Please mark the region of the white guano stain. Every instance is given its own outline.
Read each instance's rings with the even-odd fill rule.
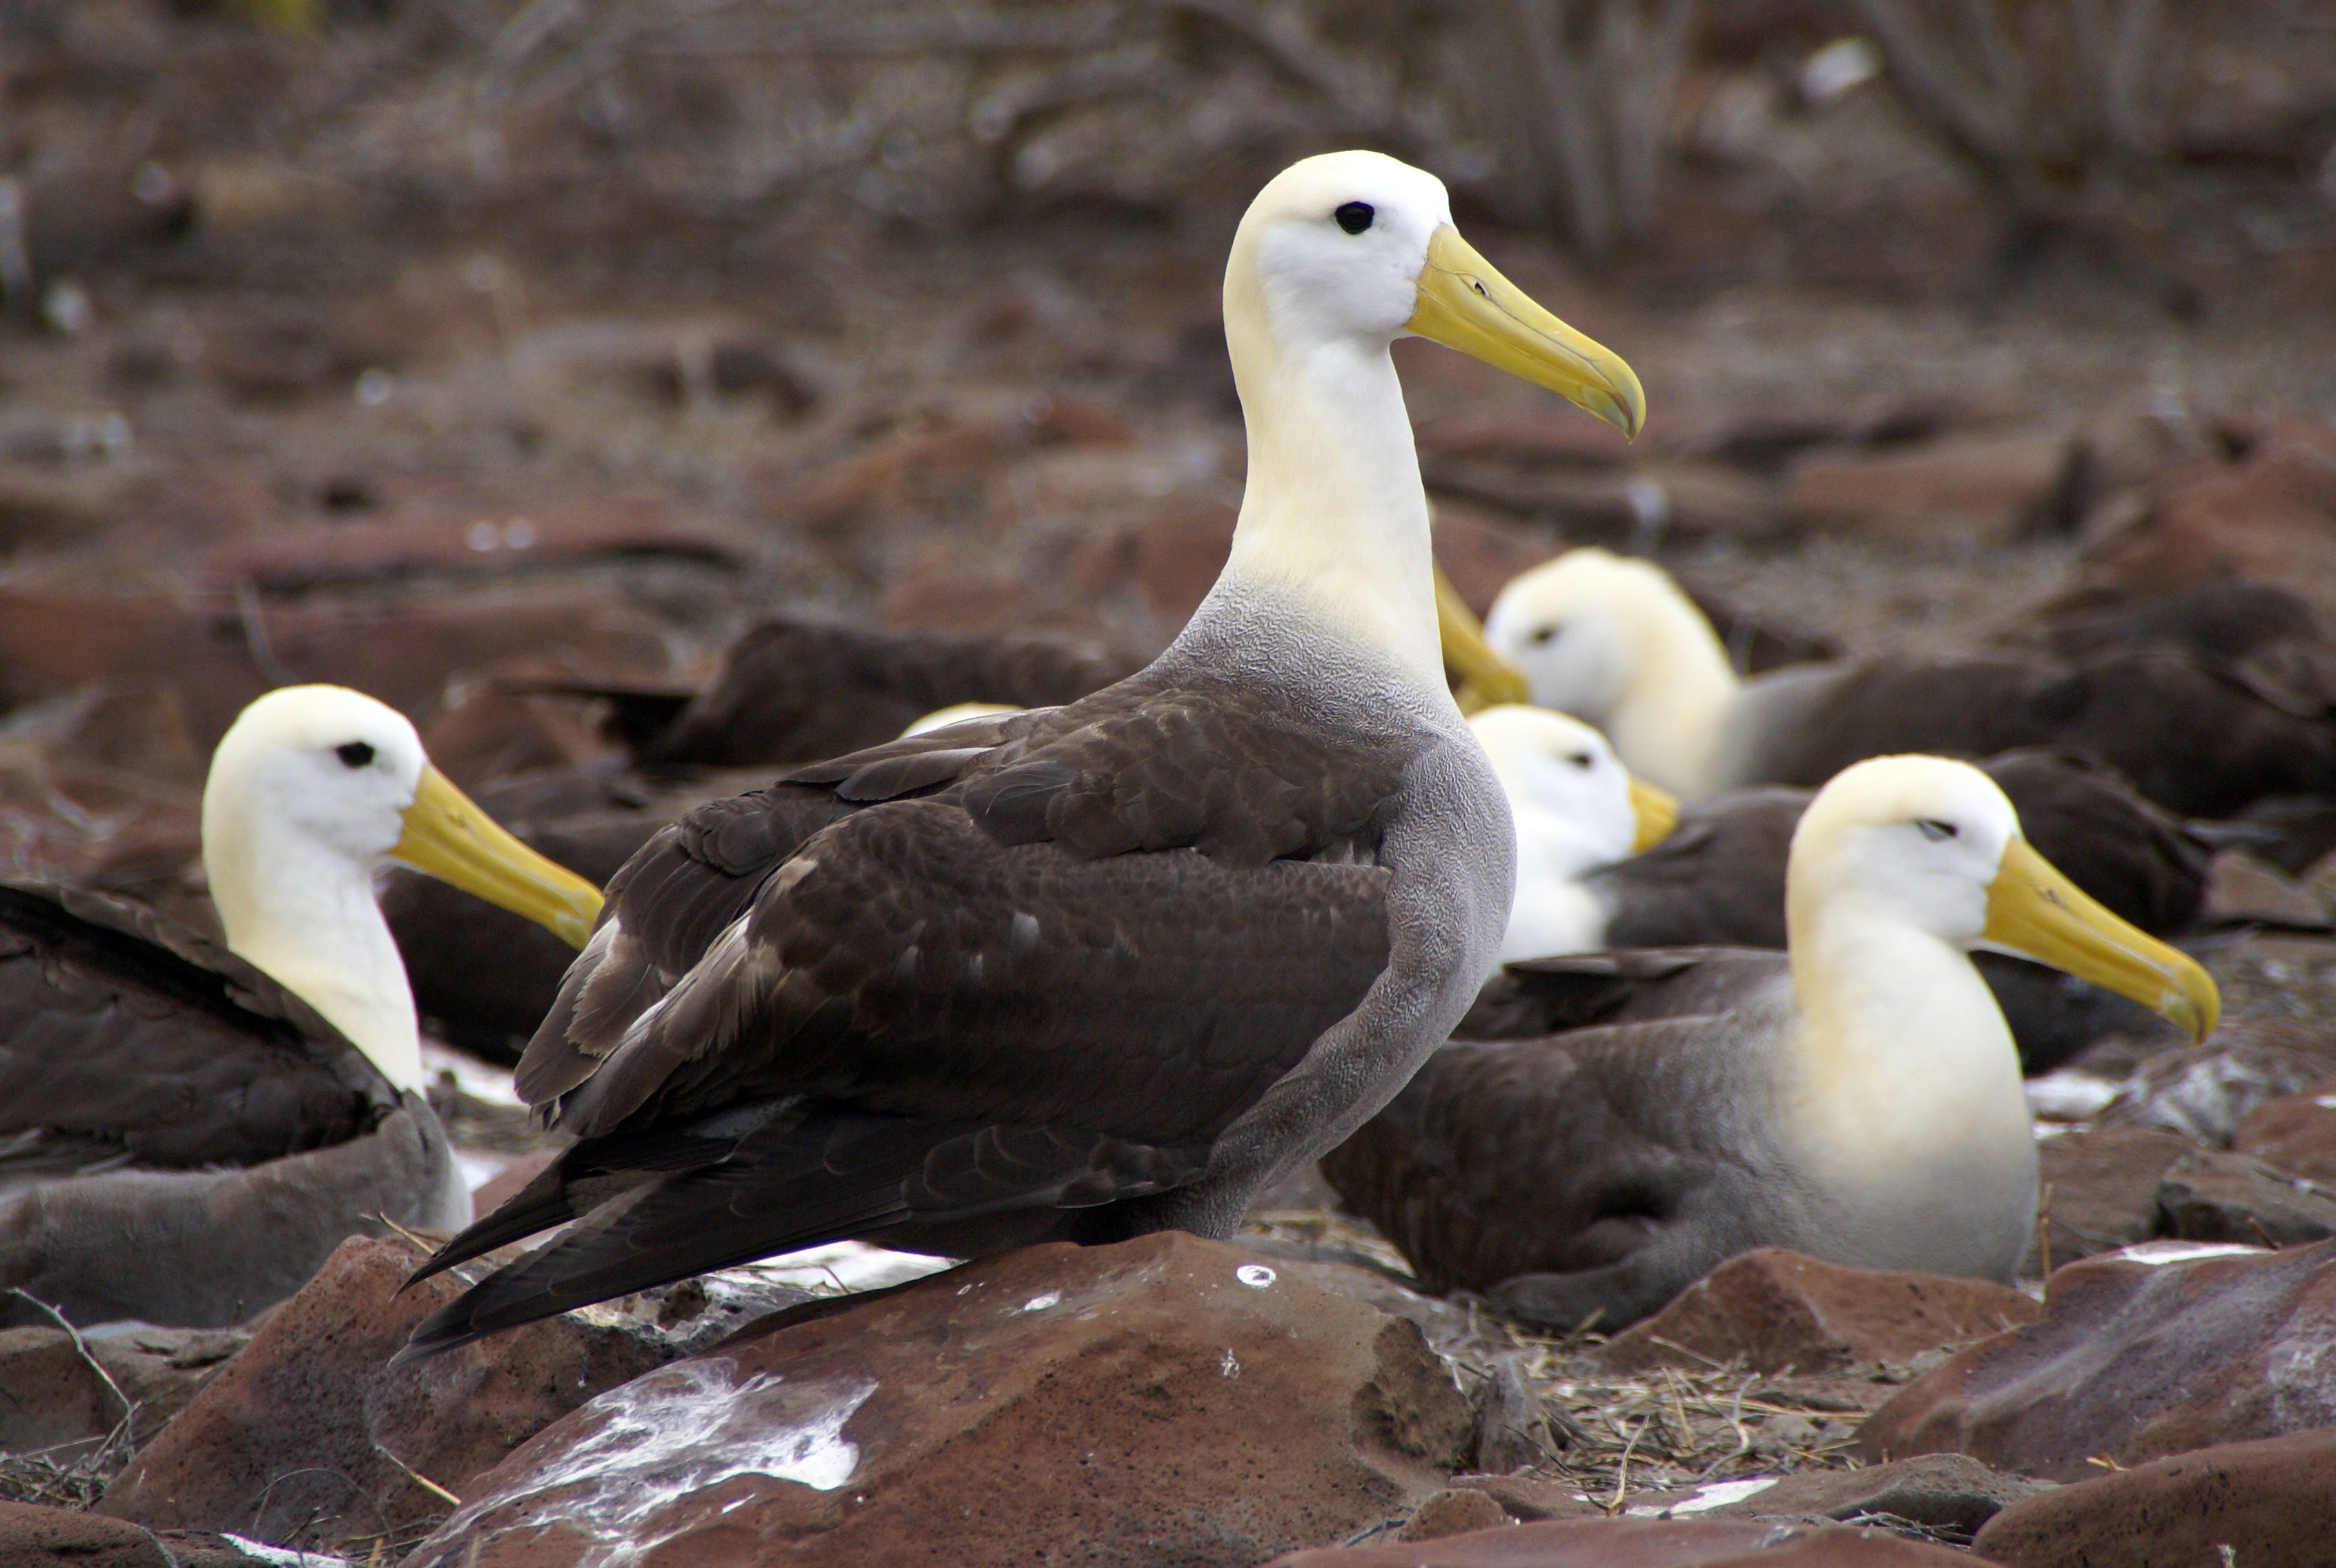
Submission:
[[[1240,1283],[1253,1289],[1266,1289],[1275,1282],[1277,1275],[1273,1269],[1266,1265],[1251,1263],[1241,1265],[1235,1269],[1235,1278]]]
[[[1063,1298],[1060,1292],[1046,1292],[1029,1299],[1017,1311],[1027,1313],[1044,1311],[1058,1304]]]
[[[2162,1240],[2136,1244],[2107,1255],[2115,1260],[2157,1266],[2214,1258],[2262,1255],[2266,1249],[2244,1244],[2194,1242],[2179,1240]]]
[[[829,1492],[848,1484],[858,1466],[861,1450],[842,1436],[845,1425],[879,1387],[872,1379],[796,1383],[763,1372],[738,1382],[736,1364],[724,1358],[671,1364],[605,1393],[582,1407],[576,1419],[599,1418],[596,1427],[536,1471],[524,1490],[481,1499],[456,1512],[433,1539],[459,1544],[490,1511],[503,1517],[492,1534],[563,1523],[592,1542],[578,1560],[579,1568],[627,1568],[681,1530],[657,1531],[651,1523],[657,1513],[739,1476],[764,1476]],[[461,1562],[461,1544],[447,1561]]]

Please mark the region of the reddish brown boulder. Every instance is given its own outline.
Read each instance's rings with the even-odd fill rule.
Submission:
[[[2129,1466],[2204,1447],[2336,1424],[2336,1356],[2330,1355],[2326,1323],[2336,1315],[2336,1242],[2273,1252],[2168,1241],[2080,1262],[2051,1275],[2040,1320],[1971,1347],[1908,1385],[1869,1418],[1858,1436],[1859,1449],[1875,1460],[1940,1451],[1963,1451],[1998,1468],[2063,1480],[2097,1475],[2096,1458]]]
[[[1491,1529],[1433,1541],[1300,1551],[1274,1560],[1268,1568],[1926,1568],[1969,1563],[1961,1552],[1914,1542],[1875,1529],[1834,1524],[1799,1525],[1752,1520],[1660,1520],[1623,1518],[1552,1521]]]
[[[1782,505],[1784,518],[1793,526],[1851,534],[1883,542],[1918,544],[1946,538],[2000,542],[2056,520],[2074,449],[2065,434],[2020,432],[1957,434],[1913,446],[1876,450],[1819,450],[1794,464],[1786,473]]]
[[[407,1559],[409,1568],[493,1568],[595,1563],[622,1542],[644,1568],[729,1568],[742,1564],[947,1563],[957,1568],[1070,1558],[1237,1565],[1376,1524],[1437,1489],[1468,1447],[1472,1412],[1414,1324],[1315,1289],[1239,1247],[1167,1232],[1110,1246],[1047,1245],[1005,1254],[884,1293],[804,1309],[755,1336],[654,1372],[563,1418],[472,1487],[472,1501]]]
[[[2099,1113],[2098,1125],[2156,1127],[2217,1147],[2226,1146],[2245,1117],[2262,1103],[2295,1093],[2328,1077],[2336,1059],[2336,1043],[2327,1028],[2310,1020],[2257,1016],[2226,1022],[2202,1044],[2160,1051],[2144,1060],[2120,1087],[2117,1098]]]
[[[2187,1239],[2282,1247],[2336,1235],[2336,1196],[2310,1182],[2300,1180],[2251,1156],[2216,1151],[2192,1152],[2170,1166],[2159,1184],[2158,1199],[2166,1234]]]
[[[2038,1147],[2043,1247],[2032,1250],[2023,1274],[2040,1274],[2078,1258],[2129,1245],[2156,1234],[2158,1223],[2157,1189],[2166,1169],[2198,1147],[2193,1141],[2160,1128],[2136,1126],[2111,1126],[2077,1129],[2043,1140]]]
[[[0,1500],[0,1563],[8,1568],[257,1568],[268,1559],[245,1553],[232,1542],[209,1534],[170,1532],[158,1534],[135,1524],[73,1510]]]
[[[1699,1368],[1740,1358],[1754,1370],[1821,1372],[1854,1365],[1910,1362],[1916,1356],[2032,1321],[2039,1309],[2031,1299],[2002,1284],[1909,1272],[1850,1268],[1782,1249],[1763,1248],[1731,1258],[1685,1291],[1657,1314],[1612,1339],[1602,1354],[1609,1365],[1626,1371],[1662,1365]]]
[[[601,1391],[661,1364],[676,1352],[665,1335],[612,1313],[550,1319],[410,1366],[386,1367],[414,1325],[462,1289],[450,1274],[399,1293],[422,1253],[401,1243],[351,1237],[306,1287],[275,1312],[246,1347],[115,1479],[100,1506],[102,1513],[155,1528],[253,1531],[272,1541],[321,1543],[414,1528],[449,1506],[419,1476],[458,1495],[533,1433]]]
[[[26,1326],[0,1331],[0,1453],[47,1452],[61,1462],[73,1457],[67,1445],[100,1443],[130,1414],[129,1438],[134,1445],[149,1439],[190,1402],[201,1385],[249,1338],[242,1331],[139,1327],[118,1333],[84,1336],[79,1347],[63,1328]]]
[[[1944,1536],[1968,1541],[1985,1522],[2008,1505],[2036,1494],[2049,1485],[1999,1473],[1961,1454],[1937,1454],[1848,1470],[1818,1469],[1784,1476],[1721,1481],[1679,1491],[1634,1495],[1626,1513],[1633,1516],[1778,1517],[1862,1523],[1888,1519],[1916,1524]]]
[[[2217,1446],[2057,1488],[2004,1508],[1974,1541],[1974,1555],[1993,1562],[2027,1568],[2214,1568],[2220,1564],[2276,1564],[2290,1568],[2336,1562],[2328,1523],[2336,1516],[2336,1432],[2319,1431]]]
[[[2336,1080],[2312,1086],[2296,1094],[2267,1101],[2251,1110],[2233,1135],[2232,1151],[2251,1155],[2293,1176],[2329,1185],[2336,1185]]]

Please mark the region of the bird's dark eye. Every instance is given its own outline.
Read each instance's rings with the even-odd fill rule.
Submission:
[[[1570,755],[1567,760],[1579,769],[1588,770],[1591,768],[1593,760],[1591,755],[1585,752],[1578,752]]]
[[[1531,634],[1530,640],[1534,646],[1544,646],[1553,640],[1559,634],[1562,627],[1552,624],[1537,628]]]
[[[355,769],[368,766],[375,760],[375,750],[368,743],[360,740],[345,743],[336,748],[336,754],[347,768]]]
[[[1349,202],[1338,208],[1334,215],[1340,227],[1349,235],[1360,234],[1370,227],[1375,218],[1375,208],[1368,204],[1360,202]]]
[[[1914,823],[1918,829],[1928,841],[1936,842],[1957,837],[1960,830],[1954,824],[1928,819],[1919,819]]]

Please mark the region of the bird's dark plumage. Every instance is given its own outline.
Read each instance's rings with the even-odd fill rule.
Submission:
[[[608,915],[528,1050],[517,1084],[582,1140],[530,1188],[433,1259],[431,1272],[579,1215],[583,1223],[479,1287],[416,1331],[414,1350],[440,1347],[591,1300],[777,1252],[858,1234],[961,1254],[1044,1238],[1105,1239],[1143,1226],[1142,1200],[1191,1184],[1210,1164],[1214,1142],[1363,1001],[1389,963],[1388,871],[1377,863],[1391,805],[1433,739],[1394,723],[1325,725],[1268,689],[1197,676],[1155,669],[1071,706],[968,722],[800,769],[762,792],[702,806],[657,835],[608,886]]]
[[[442,1132],[420,1101],[400,1095],[346,1040],[295,995],[223,948],[126,901],[59,885],[0,878],[0,1287],[18,1286],[83,1322],[130,1317],[190,1325],[227,1324],[299,1288],[337,1243],[380,1211],[404,1224],[425,1223],[431,1180],[453,1175]]]

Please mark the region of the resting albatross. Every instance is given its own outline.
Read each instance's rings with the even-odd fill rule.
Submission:
[[[1861,757],[1909,750],[1981,758],[2021,746],[2054,744],[2114,766],[2150,799],[2184,815],[2225,815],[2264,795],[2336,793],[2336,721],[2323,692],[2325,650],[2251,649],[2235,663],[2183,638],[2095,648],[2064,661],[1997,653],[1932,660],[1857,659],[1799,664],[1739,682],[1706,617],[1660,566],[1585,547],[1523,574],[1504,586],[1485,620],[1487,642],[1524,673],[1533,702],[1596,723],[1633,772],[1692,801],[1757,783],[1816,786]]]
[[[1795,830],[1788,872],[1788,953],[1681,949],[1511,966],[1520,985],[1546,982],[1554,1011],[1571,992],[1589,1026],[1537,1039],[1446,1045],[1378,1117],[1321,1163],[1334,1187],[1395,1241],[1431,1288],[1471,1287],[1525,1321],[1570,1330],[1591,1316],[1610,1331],[1644,1316],[1727,1256],[1759,1245],[1786,1246],[1844,1263],[2010,1280],[2024,1253],[2036,1208],[2036,1157],[2018,1061],[2002,1018],[1967,956],[1981,941],[2010,948],[2136,998],[2203,1038],[2218,1012],[2214,983],[2195,963],[2110,915],[2028,846],[2004,793],[1973,767],[1936,758],[1894,756],[1854,765],[1822,789]]]
[[[453,1229],[470,1220],[469,1196],[435,1117],[424,1102],[416,1017],[397,953],[372,895],[375,870],[394,857],[550,926],[580,946],[599,905],[598,890],[511,839],[428,763],[412,724],[379,702],[340,687],[303,686],[271,692],[240,714],[216,751],[203,798],[203,853],[229,951],[125,900],[17,877],[0,881],[0,1287],[20,1287],[81,1323],[127,1318],[191,1327],[229,1324],[299,1288],[339,1242],[383,1213],[400,1224]]]
[[[1628,366],[1525,298],[1459,238],[1439,180],[1375,153],[1307,159],[1269,182],[1238,227],[1224,280],[1226,336],[1249,429],[1249,479],[1227,566],[1183,632],[1146,670],[1066,707],[964,722],[792,773],[767,791],[705,808],[660,834],[611,883],[608,912],[521,1062],[519,1089],[580,1140],[533,1184],[432,1259],[427,1273],[574,1218],[566,1233],[488,1279],[416,1329],[409,1355],[678,1276],[846,1236],[962,1257],[1047,1239],[1102,1241],[1172,1226],[1223,1235],[1261,1183],[1335,1144],[1382,1105],[1450,1030],[1493,965],[1512,886],[1510,828],[1498,787],[1445,685],[1424,493],[1389,344],[1408,331],[1487,359],[1635,433],[1645,404]]]

